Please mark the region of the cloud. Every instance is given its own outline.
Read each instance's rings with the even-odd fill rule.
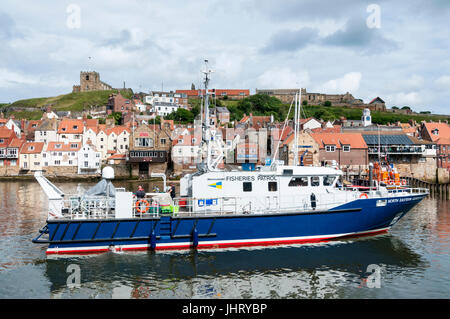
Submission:
[[[440,87],[450,89],[450,76],[446,75],[444,75],[436,79],[435,83]]]
[[[330,80],[321,85],[318,90],[321,92],[338,93],[355,92],[359,89],[362,76],[361,72],[351,72],[346,74],[342,77],[337,79]]]
[[[261,53],[270,53],[284,51],[296,51],[305,47],[310,44],[315,42],[320,32],[316,29],[308,27],[305,27],[298,30],[282,30],[273,35],[269,40],[269,43],[265,47],[261,49]]]
[[[399,92],[397,93],[391,94],[386,96],[386,101],[391,105],[400,107],[405,106],[412,106],[419,105],[424,102],[421,100],[421,96],[419,92]]]
[[[12,39],[16,37],[22,37],[22,35],[17,29],[15,21],[7,14],[3,12],[0,12],[0,40],[8,40]]]
[[[257,78],[257,82],[260,88],[272,88],[276,89],[283,88],[294,88],[307,87],[309,84],[309,76],[308,72],[304,71],[300,71],[294,72],[289,68],[285,67],[279,68],[274,68],[267,70]]]
[[[11,88],[25,86],[42,86],[59,87],[67,85],[71,85],[67,81],[60,77],[47,76],[43,77],[39,77],[33,76],[29,74],[24,74],[20,72],[12,71],[4,68],[0,68],[0,88]]]
[[[327,46],[334,46],[346,48],[351,48],[362,51],[366,54],[377,54],[389,52],[399,48],[400,44],[396,40],[389,39],[382,35],[382,29],[374,28],[369,28],[365,20],[361,18],[350,18],[347,22],[344,28],[333,33],[321,39],[321,44]]]

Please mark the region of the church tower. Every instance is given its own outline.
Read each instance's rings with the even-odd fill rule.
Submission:
[[[366,108],[366,109],[363,110],[362,118],[361,119],[364,127],[372,125],[371,114],[370,115],[370,110]]]

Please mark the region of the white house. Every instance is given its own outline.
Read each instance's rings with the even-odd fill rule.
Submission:
[[[21,136],[21,128],[17,121],[13,120],[14,119],[9,119],[5,125],[8,129],[13,130],[17,137],[20,138]]]
[[[78,166],[78,152],[81,147],[81,142],[72,142],[68,143],[58,142],[49,142],[45,151],[42,155],[44,166]]]
[[[101,157],[101,152],[98,152],[93,144],[87,143],[82,146],[78,152],[78,174],[96,174],[100,173],[101,163],[102,158]]]
[[[312,118],[301,119],[300,122],[303,130],[309,129],[313,130],[311,129],[321,128],[322,126],[321,122],[320,122],[314,118],[310,117]]]
[[[165,116],[173,112],[176,112],[180,105],[176,102],[178,102],[178,98],[174,96],[176,94],[174,93],[157,92],[153,92],[149,95],[144,97],[144,102],[152,107],[149,110],[159,116]]]
[[[46,145],[51,141],[57,141],[57,124],[56,119],[44,119],[41,124],[37,127],[34,133],[35,135],[35,142],[42,142]]]
[[[64,118],[59,124],[57,134],[57,142],[69,143],[74,142],[78,143],[82,143],[83,137],[84,128],[84,124],[83,120],[79,119],[68,119]]]

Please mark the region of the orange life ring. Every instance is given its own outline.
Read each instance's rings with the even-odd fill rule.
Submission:
[[[141,213],[145,213],[149,210],[150,206],[150,204],[147,200],[143,199],[142,199],[138,201],[137,200],[135,208],[137,212]],[[141,206],[142,203],[146,205],[145,206],[142,210],[141,207]]]
[[[368,195],[366,193],[362,193],[359,197],[361,200],[361,198],[365,198],[368,199]]]
[[[389,185],[394,185],[394,183],[391,179],[389,182]]]

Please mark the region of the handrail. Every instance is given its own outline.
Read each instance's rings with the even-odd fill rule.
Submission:
[[[158,218],[163,215],[180,216],[187,216],[243,214],[286,213],[302,210],[306,212],[323,211],[333,209],[343,204],[356,200],[365,200],[366,196],[361,198],[361,194],[367,194],[367,198],[386,198],[402,196],[407,196],[411,194],[426,194],[430,192],[425,188],[410,188],[401,187],[397,188],[362,192],[357,190],[349,191],[336,191],[316,194],[312,201],[309,193],[302,196],[278,196],[216,197],[193,198],[181,197],[174,198],[169,205],[161,205],[157,199],[152,197],[145,197],[148,203],[142,212],[137,211],[136,203],[139,199],[133,201],[131,218]],[[62,200],[62,218],[75,219],[115,218],[115,199],[101,196],[93,196],[83,200],[80,196],[72,196]]]

